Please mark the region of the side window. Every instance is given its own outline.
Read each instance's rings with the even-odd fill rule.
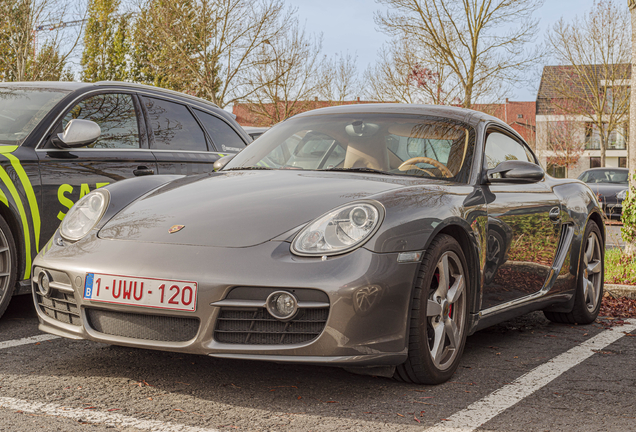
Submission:
[[[208,113],[195,109],[196,115],[197,115],[207,131],[215,145],[218,151],[223,151],[238,152],[245,148],[246,144],[234,130],[226,123],[222,120]]]
[[[493,169],[501,162],[509,160],[517,160],[535,163],[534,159],[527,149],[520,143],[504,134],[496,132],[490,132],[486,141],[486,147],[485,152],[487,169]]]
[[[165,150],[176,150],[207,151],[207,146],[204,133],[196,120],[189,111],[186,106],[183,105],[149,97],[142,97],[143,102],[147,111],[154,140],[154,149]]]
[[[62,128],[65,128],[69,121],[73,119],[83,119],[95,121],[101,128],[100,138],[94,143],[86,147],[93,148],[133,149],[140,148],[139,131],[136,112],[132,96],[128,94],[101,94],[85,99],[72,108],[63,119]]]

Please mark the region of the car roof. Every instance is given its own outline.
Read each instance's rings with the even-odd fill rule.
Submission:
[[[212,106],[217,108],[219,106],[208,100],[184,93],[172,90],[154,86],[142,84],[126,82],[114,81],[100,81],[93,84],[99,86],[113,86],[133,88],[137,89],[142,90],[152,91],[183,98],[188,99],[204,104]]]
[[[115,81],[101,81],[93,83],[77,82],[49,81],[40,81],[38,82],[22,82],[0,83],[0,87],[15,87],[46,88],[73,91],[90,87],[110,87],[108,86],[123,87],[156,92],[192,100],[210,106],[218,107],[217,105],[205,99],[172,90],[154,86],[127,82]]]
[[[32,82],[4,82],[0,83],[0,87],[18,87],[41,88],[46,88],[64,90],[72,91],[87,87],[93,85],[90,83],[73,82],[53,81],[36,81]]]
[[[366,114],[375,113],[398,114],[428,115],[466,121],[471,120],[470,123],[474,123],[481,121],[495,122],[507,127],[506,123],[495,117],[481,112],[459,107],[436,105],[411,104],[393,103],[366,103],[364,104],[354,104],[344,105],[322,108],[299,114],[294,117],[302,117],[315,115],[338,114],[348,114],[355,113]]]
[[[605,166],[607,167],[601,167],[591,168],[586,170],[581,173],[582,174],[586,172],[595,171],[611,170],[618,171],[628,171],[628,168],[618,167],[609,167]]]

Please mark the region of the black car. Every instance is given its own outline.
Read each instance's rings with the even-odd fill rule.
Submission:
[[[605,214],[609,217],[616,217],[620,218],[622,213],[622,203],[626,196],[626,192],[628,188],[629,172],[628,168],[617,168],[606,167],[602,168],[596,168],[585,171],[577,178],[587,184],[597,196],[599,201],[602,205]]]
[[[252,141],[230,114],[208,101],[181,93],[149,86],[118,82],[78,83],[46,82],[32,83],[0,83],[0,315],[4,312],[12,294],[30,292],[29,277],[33,258],[49,239],[74,203],[93,190],[126,178],[159,174],[193,174],[211,172],[215,161],[223,156],[237,153]]]

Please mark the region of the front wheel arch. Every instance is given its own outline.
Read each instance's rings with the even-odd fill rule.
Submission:
[[[454,237],[443,233],[436,236],[429,244],[423,258],[414,283],[408,321],[408,339],[407,343],[408,355],[406,361],[396,367],[394,378],[406,382],[424,384],[439,384],[447,380],[452,376],[459,365],[470,325],[470,313],[468,305],[473,290],[466,275],[469,271],[468,264],[462,246]],[[442,351],[432,354],[436,349],[430,346],[431,338],[435,333],[435,346],[439,346],[437,339],[438,331],[432,333],[429,325],[436,326],[432,320],[435,315],[438,324],[451,320],[459,324],[451,333],[441,332]],[[451,260],[458,272],[446,272],[447,277],[441,278],[441,269],[437,280],[436,278],[437,270],[447,254],[453,255],[453,259],[447,258],[445,268]],[[436,280],[440,288],[445,286],[449,288],[440,292],[428,290],[433,289]],[[429,304],[437,297],[437,311]],[[450,354],[444,362],[444,367],[435,363]],[[464,275],[464,283],[459,279],[453,279],[453,275]],[[459,337],[446,338],[446,334],[454,334]],[[451,285],[456,288],[456,293],[452,294]],[[460,303],[464,303],[459,309],[455,309]],[[448,283],[442,285],[442,279]]]
[[[447,234],[454,238],[460,245],[464,253],[467,263],[469,275],[469,282],[471,287],[470,296],[468,304],[468,310],[469,314],[474,314],[479,311],[481,304],[481,283],[480,279],[481,272],[478,246],[476,241],[468,234],[464,228],[458,225],[449,225],[440,230],[438,234]]]
[[[18,221],[15,214],[10,208],[0,204],[0,215],[5,221],[9,227],[10,233],[12,235],[17,254],[17,272],[16,283],[22,280],[25,270],[26,254],[24,246],[24,241],[22,228]]]

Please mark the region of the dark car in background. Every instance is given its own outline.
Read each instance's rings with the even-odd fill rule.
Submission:
[[[267,127],[261,127],[247,126],[243,126],[243,128],[246,132],[253,139],[251,140],[255,140],[258,138],[268,130],[271,128]]]
[[[603,208],[605,214],[609,217],[620,218],[622,214],[622,203],[625,198],[628,187],[629,177],[629,170],[626,168],[617,168],[606,167],[602,168],[595,168],[584,171],[578,178],[589,186],[596,195]]]
[[[240,152],[251,140],[230,114],[208,101],[173,91],[147,86],[118,82],[79,83],[65,82],[30,82],[26,83],[0,83],[0,316],[4,311],[13,293],[28,293],[32,260],[53,233],[75,202],[93,190],[123,179],[156,174],[195,174],[213,171],[213,165],[220,157]]]
[[[340,366],[362,373],[394,377],[407,382],[435,384],[451,378],[460,361],[468,334],[530,311],[541,310],[550,321],[577,324],[593,323],[602,303],[605,229],[598,202],[590,189],[578,180],[548,177],[524,140],[502,120],[461,108],[391,104],[369,104],[327,108],[299,114],[277,125],[229,161],[230,155],[218,161],[223,170],[206,176],[164,176],[127,180],[93,191],[73,207],[52,239],[36,258],[33,271],[33,293],[41,330],[65,337],[133,347],[207,355],[215,357]],[[71,305],[66,313],[58,312],[60,305]]]

